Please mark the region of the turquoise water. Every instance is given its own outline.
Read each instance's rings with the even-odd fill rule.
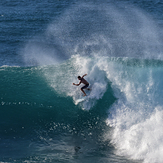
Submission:
[[[162,87],[163,83],[162,30],[162,11],[163,3],[158,1],[105,1],[38,1],[8,1],[0,2],[0,21],[1,25],[0,30],[0,86],[0,162],[48,162],[74,162],[85,163],[96,162],[109,163],[154,162],[161,163],[163,159],[162,155],[163,137],[162,129],[163,113]],[[77,87],[71,84],[78,82],[77,75],[89,74],[84,78],[90,83],[91,91],[85,91],[89,95],[84,101],[77,104],[76,100],[82,97],[81,86]]]
[[[48,161],[46,162],[65,161],[68,159],[71,161],[84,161],[85,157],[94,156],[98,150],[102,151],[109,147],[98,138],[102,136],[104,128],[107,127],[105,122],[104,122],[107,117],[107,108],[115,101],[115,97],[111,93],[112,91],[108,83],[108,90],[103,97],[103,101],[108,103],[105,105],[100,99],[92,111],[83,111],[80,106],[75,105],[72,98],[63,94],[58,94],[53,88],[49,86],[47,80],[45,80],[43,76],[44,72],[52,71],[55,72],[58,67],[50,66],[45,67],[31,67],[27,68],[17,67],[2,67],[0,73],[5,78],[1,79],[1,85],[4,89],[1,89],[1,138],[1,160],[14,162],[14,160],[22,162],[26,160],[31,161]],[[81,150],[79,155],[74,151],[75,146],[80,146]],[[110,102],[106,101],[108,97],[110,97]],[[61,76],[59,80],[63,80]],[[103,110],[99,108],[103,106]],[[102,149],[98,149],[97,145]],[[81,160],[77,157],[82,157]],[[58,66],[62,68],[64,67]]]

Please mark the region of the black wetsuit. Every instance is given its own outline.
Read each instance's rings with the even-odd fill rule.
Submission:
[[[84,89],[88,87],[89,86],[89,82],[88,84],[84,84],[86,85],[81,88],[82,89]],[[81,81],[82,83],[82,78]]]

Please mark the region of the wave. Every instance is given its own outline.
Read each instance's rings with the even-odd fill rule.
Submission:
[[[117,149],[116,153],[119,155],[124,155],[133,159],[144,160],[148,162],[150,160],[161,161],[162,157],[157,157],[160,153],[162,146],[162,97],[162,87],[163,83],[162,72],[162,61],[154,60],[142,60],[126,58],[102,57],[92,58],[94,57],[83,57],[76,55],[62,64],[45,66],[31,67],[0,67],[0,74],[4,77],[0,79],[1,87],[1,123],[4,124],[1,130],[1,135],[6,136],[6,133],[11,136],[12,135],[22,134],[24,129],[28,127],[28,131],[25,132],[27,137],[30,137],[31,131],[40,132],[45,130],[49,133],[50,129],[56,134],[75,133],[87,135],[89,130],[92,140],[97,133],[102,136],[101,141],[105,142],[107,139]],[[75,100],[80,97],[82,93],[79,88],[72,85],[73,82],[78,82],[77,76],[85,73],[89,73],[85,78],[90,82],[92,90],[88,99],[75,106]],[[106,125],[110,126],[107,129]]]
[[[113,103],[115,99],[111,88],[110,83],[106,82],[103,87],[106,88],[102,95],[99,91],[99,87],[95,87],[103,83],[97,82],[92,84],[92,91],[93,95],[90,101],[85,102],[75,106],[75,99],[79,98],[82,94],[79,88],[73,86],[72,82],[76,80],[76,76],[72,76],[72,72],[76,73],[76,67],[73,67],[74,62],[74,58],[71,59],[60,65],[55,66],[53,65],[49,66],[31,67],[0,67],[0,74],[4,77],[0,79],[1,89],[0,98],[1,96],[0,108],[1,106],[1,123],[3,124],[2,135],[6,136],[6,130],[11,128],[17,132],[20,133],[24,128],[28,128],[28,133],[32,127],[32,131],[40,125],[42,129],[49,124],[53,124],[54,123],[59,124],[70,125],[74,124],[78,116],[82,116],[81,108],[85,107],[85,109],[95,108],[95,115],[92,114],[92,118],[95,116],[95,119],[101,115],[104,116],[103,109],[106,111],[107,107]],[[112,99],[107,105],[101,102],[100,98],[104,97],[105,102],[108,95]],[[83,119],[82,121],[88,121],[88,115],[86,115],[85,120]],[[8,131],[9,136],[12,133]],[[28,137],[30,134],[27,134]],[[102,107],[100,110],[100,106]]]

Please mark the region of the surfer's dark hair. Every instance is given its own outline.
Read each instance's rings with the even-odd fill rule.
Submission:
[[[82,78],[80,77],[82,76],[78,76],[78,79]]]

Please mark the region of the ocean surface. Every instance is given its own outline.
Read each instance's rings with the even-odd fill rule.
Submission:
[[[0,5],[0,163],[7,163],[126,163],[163,163],[163,117],[163,1],[159,0],[27,0],[1,0]],[[78,88],[71,83],[79,83],[77,76],[87,74],[85,78],[90,84],[91,91],[85,90],[88,95],[84,101],[78,103],[77,100],[82,98],[81,85]]]

